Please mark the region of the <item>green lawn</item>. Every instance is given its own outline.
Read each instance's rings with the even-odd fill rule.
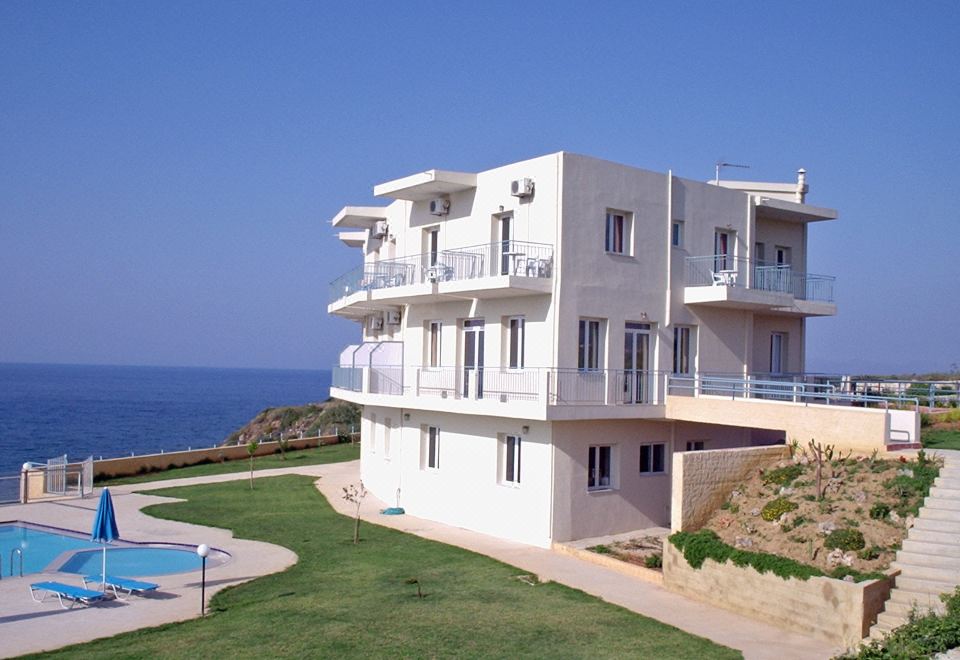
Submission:
[[[152,492],[189,500],[147,508],[148,513],[159,517],[232,529],[238,537],[268,541],[293,549],[300,561],[288,570],[218,593],[207,618],[162,626],[68,648],[54,654],[76,657],[143,658],[222,657],[444,657],[737,658],[741,654],[556,583],[529,585],[517,579],[521,570],[475,553],[366,523],[361,528],[362,543],[352,545],[352,520],[334,512],[307,477],[293,475],[258,480],[253,492],[246,481],[168,489]],[[415,586],[405,582],[413,577],[420,579],[426,598],[417,598]]]
[[[358,459],[360,455],[360,443],[343,443],[321,447],[292,451],[288,451],[284,461],[279,453],[255,458],[255,470],[312,465],[348,461]],[[95,486],[109,486],[230,473],[249,471],[249,458],[218,463],[210,463],[178,468],[132,476],[97,480]]]
[[[941,430],[933,430],[927,431],[925,430],[921,432],[921,440],[924,447],[936,449],[960,449],[960,430],[951,430],[943,429]]]

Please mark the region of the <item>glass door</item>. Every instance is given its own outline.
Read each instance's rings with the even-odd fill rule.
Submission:
[[[500,275],[510,275],[512,262],[515,256],[512,249],[512,216],[502,216],[499,221],[500,255]]]
[[[650,324],[634,323],[625,323],[624,358],[623,403],[632,404],[649,403]]]
[[[484,321],[479,319],[464,320],[463,335],[464,340],[463,381],[462,393],[465,398],[470,398],[471,392],[471,381],[475,378],[476,398],[480,399],[483,395],[484,338]]]
[[[729,271],[734,270],[733,256],[734,238],[732,232],[716,230],[715,233],[715,238],[714,257],[715,261],[714,268],[714,272]]]

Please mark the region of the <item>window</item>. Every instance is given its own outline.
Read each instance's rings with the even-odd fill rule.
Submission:
[[[671,245],[674,247],[683,247],[684,231],[684,221],[673,220],[672,224],[671,237]]]
[[[507,215],[499,217],[499,227],[500,249],[501,256],[500,271],[500,275],[509,275],[511,272],[511,263],[512,257],[511,253],[512,225],[512,215]]]
[[[781,266],[789,266],[791,263],[791,248],[782,246],[775,246],[776,260],[776,265]]]
[[[383,455],[385,459],[389,460],[390,450],[390,439],[392,422],[391,418],[384,418],[383,443]]]
[[[513,435],[506,435],[503,440],[502,449],[502,482],[507,484],[520,485],[521,467],[521,437]]]
[[[705,441],[701,440],[696,440],[692,441],[686,441],[686,451],[703,451],[705,448]]]
[[[439,470],[440,432],[439,427],[429,426],[425,428],[423,440],[423,458],[422,463],[424,469],[435,470]]]
[[[674,328],[673,351],[673,374],[690,374],[690,342],[691,328],[684,326],[678,326]]]
[[[521,316],[519,317],[512,317],[508,319],[508,367],[511,369],[523,369],[525,358],[525,318]]]
[[[775,332],[771,333],[770,354],[770,374],[781,374],[785,372],[787,362],[786,358],[787,352],[787,337],[786,333]]]
[[[612,447],[608,445],[589,446],[588,473],[588,490],[599,490],[612,488]]]
[[[600,331],[601,321],[592,319],[580,319],[579,324],[578,355],[578,368],[581,370],[598,370],[600,367]]]
[[[715,235],[714,260],[714,271],[732,270],[735,266],[733,257],[734,253],[735,235],[732,231],[716,230]]]
[[[427,266],[433,266],[437,265],[439,248],[439,228],[435,228],[424,229],[425,237],[425,250],[428,257]]]
[[[754,259],[757,265],[765,265],[765,244],[761,242],[756,242],[754,249]]]
[[[606,223],[605,246],[606,251],[610,253],[621,254],[626,254],[629,252],[628,247],[630,238],[629,233],[629,220],[628,215],[622,212],[608,211],[606,215]]]
[[[639,470],[641,474],[659,474],[665,472],[665,443],[641,444],[640,461]]]
[[[441,345],[442,321],[429,321],[427,329],[426,363],[428,367],[441,367]]]

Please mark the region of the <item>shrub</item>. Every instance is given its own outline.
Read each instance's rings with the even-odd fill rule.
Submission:
[[[843,551],[849,551],[860,550],[865,547],[865,540],[863,535],[859,530],[847,528],[848,529],[837,529],[827,535],[824,544],[827,549],[839,549]]]
[[[647,568],[656,569],[662,568],[662,554],[654,554],[652,555],[648,555],[644,560],[644,564]]]
[[[762,478],[764,483],[769,484],[775,484],[783,486],[787,486],[803,473],[803,467],[797,464],[793,464],[784,467],[771,470],[765,473]]]
[[[884,550],[882,547],[874,545],[859,551],[857,555],[860,559],[868,561],[878,559]]]
[[[871,519],[880,520],[887,518],[892,508],[888,504],[882,503],[876,503],[871,508],[869,512],[869,516]]]
[[[770,501],[761,509],[761,518],[769,522],[777,520],[783,515],[798,508],[797,504],[785,498],[781,497]]]
[[[594,553],[607,555],[612,554],[610,546],[600,544],[602,545],[597,545],[585,548],[589,551],[596,552]]]

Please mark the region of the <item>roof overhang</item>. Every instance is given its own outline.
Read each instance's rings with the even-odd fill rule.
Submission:
[[[757,215],[767,219],[779,220],[804,223],[836,219],[838,215],[837,211],[833,209],[760,196],[754,197],[757,209]]]
[[[349,247],[363,247],[368,236],[368,232],[364,230],[359,231],[343,231],[338,234],[338,238]]]
[[[345,227],[367,229],[372,228],[377,221],[386,219],[386,215],[387,207],[351,206],[346,206],[337,213],[331,221],[331,224],[335,227]]]
[[[470,173],[440,170],[434,169],[383,183],[374,187],[374,195],[378,197],[386,197],[411,201],[425,201],[439,196],[476,188],[476,173]]]

